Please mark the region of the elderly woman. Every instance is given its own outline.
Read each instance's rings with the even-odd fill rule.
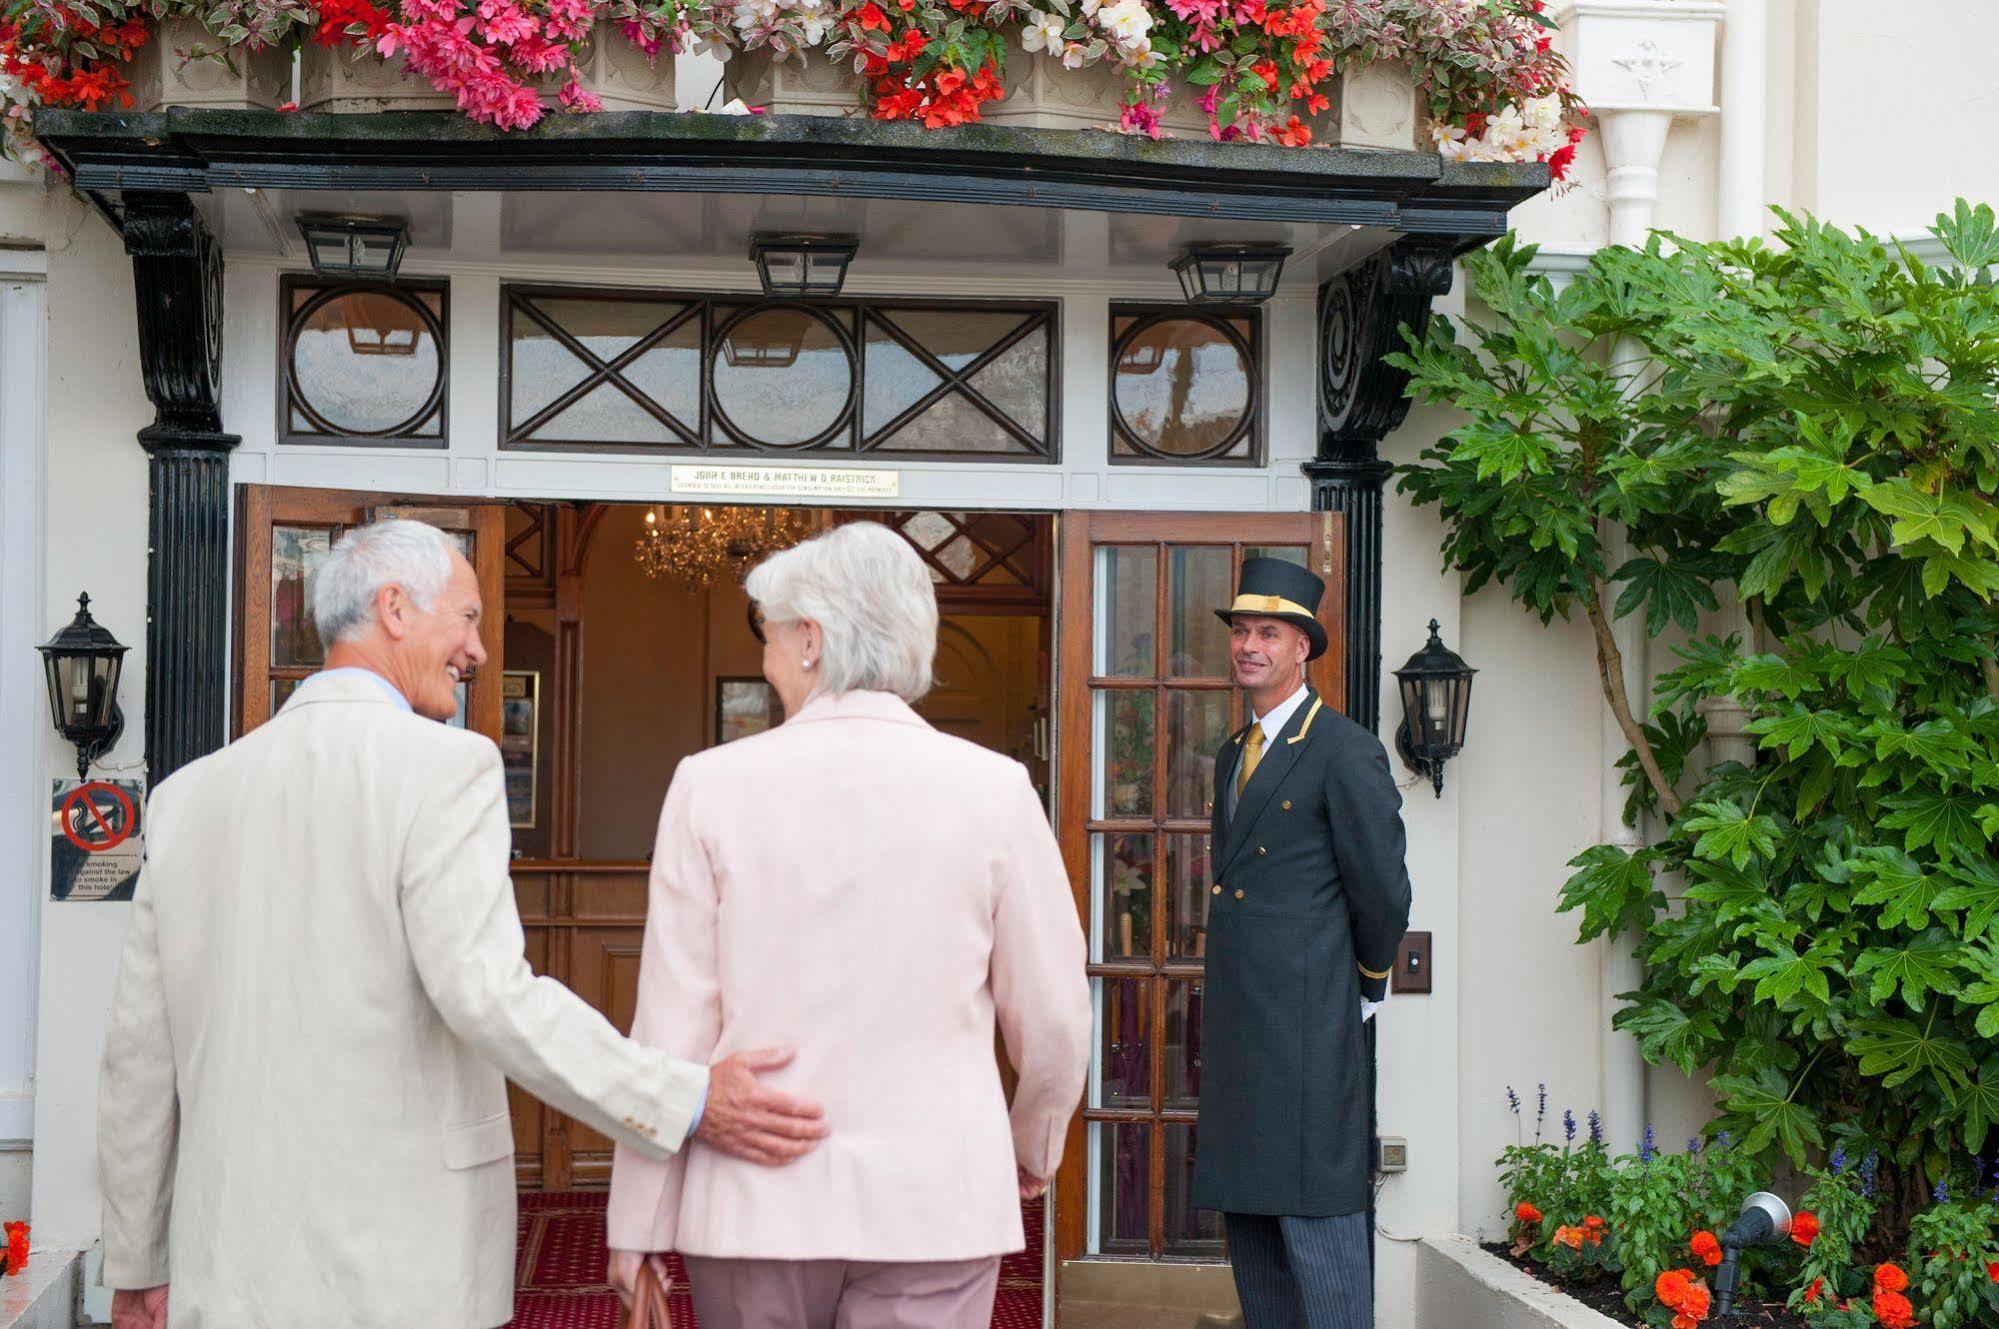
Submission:
[[[1091,1028],[1083,939],[1058,848],[1023,766],[929,727],[910,707],[929,688],[939,620],[932,583],[918,555],[883,525],[858,521],[768,559],[747,580],[766,676],[785,707],[784,725],[681,761],[666,795],[654,856],[633,1038],[705,1064],[736,1050],[789,1046],[796,1059],[766,1079],[823,1103],[829,1134],[814,1152],[782,1169],[759,1166],[696,1143],[662,1164],[620,1148],[614,1165],[608,1231],[613,1281],[629,1290],[644,1253],[677,1250],[685,1256],[702,1329],[886,1329],[887,1325],[982,1329],[989,1323],[1001,1255],[1024,1247],[1019,1200],[1040,1194],[1055,1169],[1084,1082]],[[995,1019],[1020,1079],[1009,1111],[994,1054]]]

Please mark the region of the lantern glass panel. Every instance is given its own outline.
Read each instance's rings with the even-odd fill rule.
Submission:
[[[120,663],[115,657],[97,658],[82,654],[65,654],[51,657],[49,665],[52,700],[65,729],[91,729],[109,727]]]
[[[1425,739],[1425,730],[1422,720],[1424,709],[1420,682],[1414,678],[1399,678],[1398,682],[1404,715],[1407,721],[1413,745],[1421,745]]]
[[[353,267],[349,238],[346,234],[338,232],[315,231],[310,234],[311,262],[315,270],[326,274],[343,275],[351,271]]]
[[[823,251],[807,254],[806,258],[808,266],[807,286],[814,294],[836,295],[842,287],[848,259],[847,253],[836,251]]]
[[[354,238],[354,260],[357,270],[370,275],[386,275],[394,271],[396,264],[397,237],[393,233],[370,232],[357,232]]]
[[[1468,717],[1469,695],[1473,680],[1468,676],[1455,681],[1451,718],[1450,741],[1455,751],[1463,746],[1468,730]]]
[[[761,251],[760,261],[763,271],[766,290],[775,293],[795,293],[805,288],[806,256],[799,250],[769,250]]]

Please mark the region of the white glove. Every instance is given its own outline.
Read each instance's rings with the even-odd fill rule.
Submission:
[[[1385,1004],[1385,998],[1381,1001],[1368,1001],[1364,999],[1361,1002],[1361,1019],[1363,1023],[1372,1018]]]

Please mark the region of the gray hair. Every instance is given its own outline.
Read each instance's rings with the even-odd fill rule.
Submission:
[[[387,519],[350,530],[337,543],[315,573],[311,585],[315,620],[321,642],[327,646],[364,633],[374,622],[374,604],[381,588],[398,584],[426,612],[449,582],[455,545],[444,532],[423,522],[406,519]]]
[[[888,691],[913,704],[931,689],[939,619],[934,585],[922,560],[903,538],[875,521],[854,521],[768,558],[749,574],[744,587],[769,621],[783,623],[810,620],[818,624],[824,637],[818,674],[824,690],[837,694],[855,690]]]

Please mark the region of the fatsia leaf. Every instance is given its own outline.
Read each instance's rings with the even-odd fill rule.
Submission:
[[[1868,882],[1855,898],[1855,903],[1883,905],[1879,920],[1884,929],[1904,925],[1919,930],[1928,927],[1931,910],[1936,907],[1953,881],[1938,864],[1920,864],[1905,853],[1892,848],[1874,847],[1863,851],[1854,863],[1854,871]]]
[[[1792,947],[1784,945],[1742,967],[1741,980],[1755,982],[1754,996],[1759,1001],[1771,1001],[1781,1009],[1790,1007],[1801,990],[1808,993],[1823,1005],[1830,1002],[1828,974],[1841,972],[1837,959],[1823,949],[1811,948],[1801,955]]]
[[[1999,912],[1999,870],[1989,858],[1972,857],[1953,862],[1948,870],[1953,883],[1935,898],[1934,907],[1939,910],[1964,912],[1960,934],[1966,941],[1976,941],[1986,936]]]
[[[1985,851],[1985,837],[1980,825],[1978,800],[1965,794],[1947,794],[1932,790],[1887,797],[1883,804],[1892,811],[1879,822],[1884,829],[1905,829],[1905,849],[1911,852],[1934,844],[1939,851],[1966,857]]]
[[[1775,852],[1778,830],[1776,820],[1765,814],[1752,815],[1731,800],[1712,800],[1695,805],[1696,816],[1688,818],[1685,824],[1686,830],[1700,832],[1694,854],[1713,861],[1727,860],[1738,868],[1745,867],[1753,856],[1772,857]]]
[[[1883,1002],[1899,988],[1902,998],[1914,1011],[1922,1011],[1927,992],[1953,997],[1960,989],[1964,947],[1944,929],[1933,928],[1898,945],[1866,948],[1854,962],[1851,972],[1856,981],[1872,976],[1869,1000],[1877,1004]]]
[[[1922,1027],[1904,1019],[1884,1018],[1859,1022],[1849,1043],[1849,1051],[1860,1059],[1861,1074],[1881,1078],[1883,1088],[1894,1089],[1921,1074],[1928,1074],[1948,1093],[1968,1083],[1976,1062],[1962,1041],[1934,1032],[1934,1020]]]
[[[1670,625],[1676,625],[1689,634],[1697,630],[1700,609],[1714,610],[1718,603],[1710,584],[1711,578],[1701,567],[1684,559],[1666,561],[1642,555],[1628,561],[1614,573],[1614,580],[1626,583],[1615,605],[1615,616],[1620,618],[1645,605],[1647,633],[1657,637]]]
[[[1660,859],[1658,851],[1648,848],[1629,852],[1615,845],[1595,845],[1571,861],[1569,866],[1579,869],[1564,883],[1557,912],[1583,909],[1582,940],[1587,940],[1605,933],[1616,934],[1628,928],[1641,928],[1652,919],[1655,890],[1652,868]]]
[[[1961,1092],[1953,1104],[1954,1113],[1962,1123],[1963,1138],[1966,1148],[1975,1153],[1982,1150],[1989,1130],[1999,1119],[1999,1057],[1990,1057],[1981,1065],[1975,1078]]]
[[[1823,1135],[1816,1111],[1795,1099],[1793,1087],[1782,1073],[1768,1066],[1755,1076],[1737,1075],[1717,1076],[1711,1085],[1721,1097],[1720,1108],[1747,1128],[1737,1148],[1753,1156],[1777,1142],[1796,1165],[1803,1167],[1809,1151],[1823,1144]]]
[[[1615,1027],[1629,1031],[1638,1036],[1644,1056],[1653,1063],[1671,1063],[1690,1076],[1714,1056],[1720,1033],[1714,1013],[1697,1009],[1691,1014],[1668,1000],[1653,998],[1619,1011],[1612,1021]]]

